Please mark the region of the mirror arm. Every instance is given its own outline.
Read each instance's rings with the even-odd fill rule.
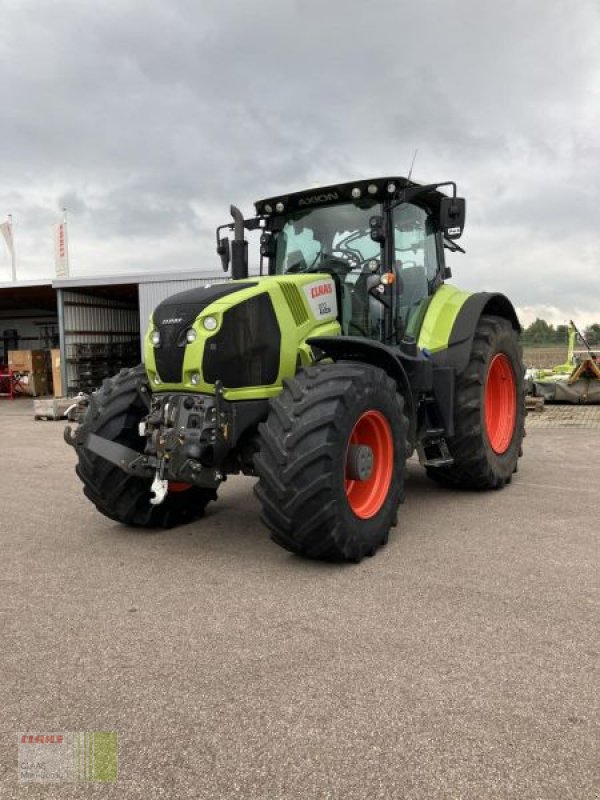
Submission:
[[[444,237],[443,242],[444,247],[452,252],[460,252],[466,255],[466,251],[454,241],[453,240],[449,240]]]
[[[233,224],[231,223],[227,223],[221,225],[216,228],[216,238],[217,246],[219,246],[221,242],[221,238],[220,233],[222,230],[227,229],[231,231],[233,230]]]
[[[435,191],[443,187],[450,186],[452,187],[452,197],[456,199],[457,193],[456,183],[452,181],[445,181],[421,186],[407,187],[400,191],[398,199],[393,202],[390,207],[391,209],[395,208],[405,202],[409,202],[425,192],[431,191]]]

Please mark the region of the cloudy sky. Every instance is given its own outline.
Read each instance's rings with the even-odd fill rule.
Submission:
[[[161,0],[0,0],[1,117],[0,216],[13,213],[19,279],[33,279],[54,273],[52,226],[64,205],[69,213],[72,274],[191,269],[218,274],[213,227],[226,219],[231,201],[250,214],[253,201],[270,194],[360,177],[406,173],[416,147],[415,178],[425,181],[455,179],[468,202],[467,227],[461,243],[469,253],[450,257],[456,283],[466,288],[503,290],[514,299],[526,323],[539,314],[556,323],[573,316],[583,324],[600,317],[600,200],[596,189],[600,175],[600,6],[597,0],[418,0],[276,0]],[[10,279],[10,261],[0,240],[0,281]]]

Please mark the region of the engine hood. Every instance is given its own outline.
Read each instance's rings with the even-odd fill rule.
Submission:
[[[299,365],[310,363],[313,358],[312,349],[305,342],[312,335],[335,335],[340,332],[334,282],[330,275],[313,274],[266,276],[256,280],[233,281],[200,287],[173,295],[159,304],[152,315],[145,340],[145,365],[153,391],[195,391],[213,394],[217,383],[224,387],[226,397],[255,399],[273,396],[280,391],[283,378],[294,375]]]

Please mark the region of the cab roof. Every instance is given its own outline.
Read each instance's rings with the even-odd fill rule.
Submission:
[[[389,176],[329,185],[271,197],[256,202],[255,206],[257,215],[280,214],[343,202],[349,202],[368,199],[381,200],[386,197],[390,198],[397,197],[403,189],[416,187],[424,185],[400,176]],[[441,198],[445,196],[442,192],[434,189],[427,189],[420,197],[433,211],[438,209]]]

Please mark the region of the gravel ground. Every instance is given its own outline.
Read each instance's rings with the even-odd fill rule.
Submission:
[[[600,429],[600,405],[563,405],[545,404],[542,411],[530,412],[527,419],[527,429],[535,427],[553,428],[562,427],[591,428]]]
[[[0,405],[2,454],[0,537],[0,798],[240,798],[265,800],[307,798],[434,800],[586,800],[600,796],[598,695],[599,613],[597,494],[600,436],[594,429],[541,426],[529,419],[525,454],[511,487],[492,493],[457,493],[438,488],[413,463],[399,525],[386,548],[358,566],[333,566],[299,560],[273,545],[261,525],[250,479],[230,479],[203,521],[166,533],[127,530],[100,516],[85,499],[73,471],[74,453],[62,443],[62,423],[33,422],[25,401]],[[17,731],[118,731],[120,776],[114,785],[21,784],[17,782]]]

